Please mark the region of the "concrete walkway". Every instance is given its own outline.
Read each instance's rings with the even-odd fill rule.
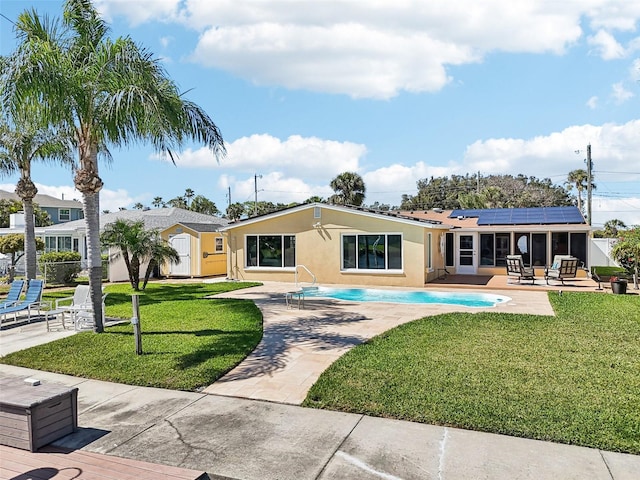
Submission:
[[[511,301],[493,308],[473,308],[451,305],[400,304],[347,302],[316,298],[307,298],[303,309],[288,309],[285,302],[285,292],[292,289],[291,284],[268,283],[262,286],[226,293],[221,297],[252,299],[262,311],[264,324],[264,336],[258,347],[239,365],[203,392],[208,393],[300,405],[306,397],[308,390],[316,381],[322,372],[347,351],[357,345],[396,326],[422,317],[452,312],[474,312],[489,311],[546,315],[554,315],[546,291],[512,290],[508,292],[472,289],[464,290],[469,292],[492,293],[511,297]],[[451,291],[451,288],[431,289],[430,291]]]
[[[123,385],[0,365],[0,374],[36,378],[43,382],[54,382],[79,388],[79,431],[54,443],[58,446],[204,471],[213,479],[270,480],[329,480],[354,479],[377,480],[456,480],[460,479],[527,480],[587,479],[594,480],[636,480],[640,471],[640,457],[580,447],[345,413],[310,409],[289,405],[220,396]]]

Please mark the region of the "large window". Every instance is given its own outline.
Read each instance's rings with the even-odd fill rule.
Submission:
[[[60,222],[64,221],[68,221],[71,219],[70,210],[71,209],[62,209],[62,208],[58,210],[58,217]]]
[[[450,267],[455,266],[455,252],[454,233],[446,233],[445,248],[445,266]]]
[[[399,234],[363,234],[361,235],[343,235],[342,240],[342,269],[377,270],[402,270],[402,236]]]
[[[72,241],[71,236],[45,236],[45,252],[68,251],[72,251]]]
[[[295,235],[248,235],[246,238],[246,267],[265,267],[278,268],[295,267]]]
[[[480,250],[481,254],[480,263],[481,266],[506,266],[506,257],[510,252],[510,233],[492,233],[490,234],[480,234]]]

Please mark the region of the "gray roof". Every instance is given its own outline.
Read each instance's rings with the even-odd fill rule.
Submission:
[[[205,232],[216,232],[220,230],[224,225],[219,223],[217,224],[206,224],[200,223],[184,222],[180,222],[180,224],[190,229],[200,233]]]
[[[230,222],[223,218],[173,207],[144,210],[123,210],[100,215],[100,229],[103,229],[105,225],[112,223],[119,219],[134,221],[143,221],[146,228],[163,230],[174,225],[179,223],[191,228],[190,224],[201,225],[210,225],[216,228],[208,231],[216,231],[220,228],[225,226]],[[83,230],[86,226],[85,220],[81,219],[47,227],[47,231],[56,230]]]
[[[33,201],[41,207],[54,208],[73,208],[82,209],[82,203],[76,200],[63,200],[49,195],[41,194],[36,194]],[[15,192],[9,192],[4,190],[0,190],[0,200],[13,200],[21,202],[22,201]]]

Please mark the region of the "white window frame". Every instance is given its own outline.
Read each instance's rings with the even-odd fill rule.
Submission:
[[[71,209],[69,208],[59,208],[58,211],[58,221],[62,222],[63,221],[70,221],[71,219]],[[67,213],[63,215],[63,212],[67,212]],[[62,218],[65,217],[67,218]]]
[[[223,238],[221,237],[216,237],[215,240],[215,247],[214,249],[215,253],[223,253],[224,251],[224,245]]]

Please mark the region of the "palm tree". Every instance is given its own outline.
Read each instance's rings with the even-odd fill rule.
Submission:
[[[616,238],[618,235],[620,229],[626,229],[627,225],[622,221],[618,219],[612,219],[605,222],[604,227],[604,236],[607,238]]]
[[[112,257],[113,259],[122,257],[126,266],[128,272],[130,284],[135,291],[139,291],[140,271],[140,266],[148,255],[153,231],[146,231],[143,221],[134,221],[118,219],[115,222],[105,225],[100,239],[103,246],[116,248],[117,252]]]
[[[128,37],[108,38],[109,29],[89,0],[65,0],[62,27],[44,17],[44,22],[34,10],[24,12],[19,16],[15,27],[20,43],[3,70],[1,88],[2,102],[9,105],[12,112],[18,111],[26,105],[42,102],[50,123],[64,124],[78,151],[79,163],[74,179],[76,189],[81,192],[87,231],[87,248],[89,277],[96,332],[102,332],[102,274],[99,223],[99,193],[103,186],[98,167],[98,156],[110,158],[107,145],[124,146],[148,140],[158,152],[164,152],[175,164],[175,154],[189,139],[204,144],[212,150],[217,158],[225,153],[222,135],[212,119],[198,105],[183,98],[173,81],[169,79],[159,60]]]
[[[155,267],[168,262],[179,263],[180,261],[180,256],[178,251],[167,241],[160,236],[159,232],[155,231],[151,236],[149,245],[148,254],[149,262],[146,269],[142,288],[144,290]]]
[[[189,208],[191,201],[191,199],[195,196],[195,192],[192,189],[188,188],[185,191],[184,197],[187,205],[187,209]]]
[[[333,179],[330,184],[335,193],[330,199],[334,203],[338,204],[359,206],[363,203],[365,196],[365,185],[361,176],[354,172],[344,172]]]
[[[578,209],[583,213],[582,196],[582,192],[588,188],[587,182],[588,180],[588,176],[587,172],[583,169],[577,169],[569,172],[565,185],[570,192],[574,187],[578,193],[577,197],[578,205]],[[591,188],[593,189],[597,188],[593,182],[593,176],[591,179]]]
[[[38,191],[31,178],[31,162],[36,159],[48,162],[67,164],[72,164],[71,145],[51,128],[39,127],[34,122],[38,114],[33,110],[30,115],[23,111],[13,116],[11,124],[0,119],[0,173],[9,174],[19,171],[20,175],[15,191],[18,197],[22,200],[25,224],[25,232],[24,253],[27,279],[35,279],[37,270],[36,261],[35,212],[33,200]]]
[[[159,208],[162,206],[164,206],[163,198],[158,196],[153,198],[152,204],[155,208]]]
[[[145,208],[143,204],[139,202],[138,202],[133,205],[133,209],[143,210]]]

